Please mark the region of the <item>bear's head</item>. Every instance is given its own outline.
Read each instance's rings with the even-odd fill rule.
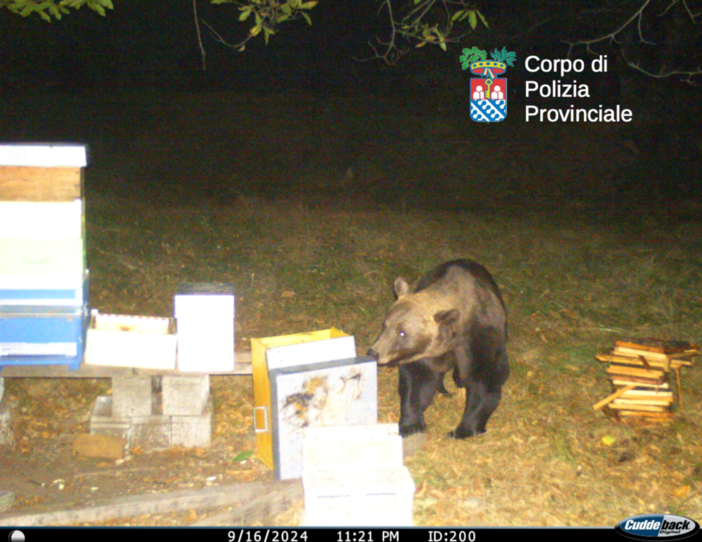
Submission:
[[[393,285],[397,299],[386,314],[380,334],[369,350],[368,355],[375,357],[380,365],[406,363],[429,357],[438,357],[456,348],[456,339],[461,313],[455,308],[445,308],[437,307],[436,300],[422,291],[411,294],[409,285],[404,278],[398,277]]]

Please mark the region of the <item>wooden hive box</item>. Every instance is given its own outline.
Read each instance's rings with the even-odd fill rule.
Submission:
[[[277,415],[273,414],[271,377],[269,371],[273,371],[331,361],[356,358],[354,337],[336,328],[329,329],[274,337],[252,339],[252,369],[254,388],[254,428],[257,438],[257,449],[259,457],[270,469],[275,469],[274,453],[275,421]]]
[[[86,147],[78,145],[0,145],[0,367],[7,365],[68,364],[71,369],[77,369],[83,358],[87,317],[88,272],[86,267],[83,189],[83,172],[87,162]]]

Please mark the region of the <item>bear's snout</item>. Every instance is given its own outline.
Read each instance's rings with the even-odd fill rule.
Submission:
[[[380,358],[379,353],[372,348],[369,348],[368,352],[367,350],[367,355],[377,360]]]

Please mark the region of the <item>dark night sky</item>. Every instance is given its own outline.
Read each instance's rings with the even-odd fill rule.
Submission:
[[[323,3],[312,10],[313,26],[297,21],[282,27],[266,48],[262,39],[251,40],[243,54],[215,42],[206,26],[201,27],[207,58],[207,70],[203,72],[191,1],[129,2],[117,0],[114,9],[103,18],[85,8],[48,24],[37,16],[24,19],[3,10],[0,14],[0,24],[4,28],[0,39],[1,57],[0,72],[5,83],[9,80],[29,86],[42,85],[71,87],[163,85],[184,84],[228,86],[234,77],[239,82],[274,83],[317,77],[319,72],[331,73],[333,78],[345,78],[344,73],[355,70],[352,56],[367,56],[371,50],[364,45],[372,35],[376,24],[374,2],[370,0],[336,0],[333,8]],[[231,6],[213,6],[208,2],[198,1],[199,15],[232,43],[242,37],[250,25],[243,25],[237,21],[238,12]]]
[[[300,20],[282,26],[266,48],[261,38],[250,41],[244,53],[239,53],[216,42],[205,26],[201,27],[207,55],[207,72],[202,70],[191,1],[173,0],[134,2],[115,0],[115,8],[102,18],[85,7],[49,24],[37,16],[22,18],[5,10],[0,11],[0,87],[11,83],[25,87],[43,87],[220,86],[262,85],[337,86],[352,83],[354,78],[388,71],[381,62],[359,63],[352,59],[371,55],[367,42],[373,37],[387,37],[387,17],[385,12],[378,13],[378,0],[322,0],[311,12],[313,27]],[[532,52],[545,53],[551,57],[565,57],[567,49],[564,39],[592,37],[610,31],[631,15],[631,6],[625,1],[607,1],[575,0],[566,4],[540,0],[492,0],[478,5],[491,24],[489,30],[481,29],[461,43],[460,47],[475,45],[488,49],[505,46],[516,51],[521,60]],[[669,10],[664,18],[658,15],[669,0],[655,0],[644,22],[645,35],[657,45],[644,47],[650,60],[670,64],[688,61],[695,66],[694,56],[702,54],[699,49],[700,25],[689,25],[682,7]],[[208,0],[198,0],[199,15],[232,43],[244,36],[251,24],[237,22],[239,11],[232,5],[213,6]],[[393,71],[420,69],[429,62],[455,62],[460,48],[442,54],[438,49],[426,47],[412,55]],[[637,41],[633,25],[619,37],[624,42]],[[617,47],[602,45],[597,49],[615,56]],[[576,54],[585,55],[582,46]],[[575,14],[595,14],[589,17]]]

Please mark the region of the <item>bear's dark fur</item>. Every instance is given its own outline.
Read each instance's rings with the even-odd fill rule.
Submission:
[[[509,375],[506,347],[507,337],[507,315],[502,296],[492,276],[481,264],[468,260],[453,260],[437,266],[420,279],[412,292],[406,280],[399,276],[393,285],[398,299],[387,312],[381,333],[367,354],[378,359],[379,364],[399,364],[400,377],[399,390],[401,402],[400,433],[404,436],[425,430],[424,412],[431,403],[437,391],[444,392],[443,378],[445,373],[452,370],[455,383],[466,390],[465,410],[458,427],[448,435],[455,438],[464,438],[485,432],[486,423],[499,404],[502,387]]]

